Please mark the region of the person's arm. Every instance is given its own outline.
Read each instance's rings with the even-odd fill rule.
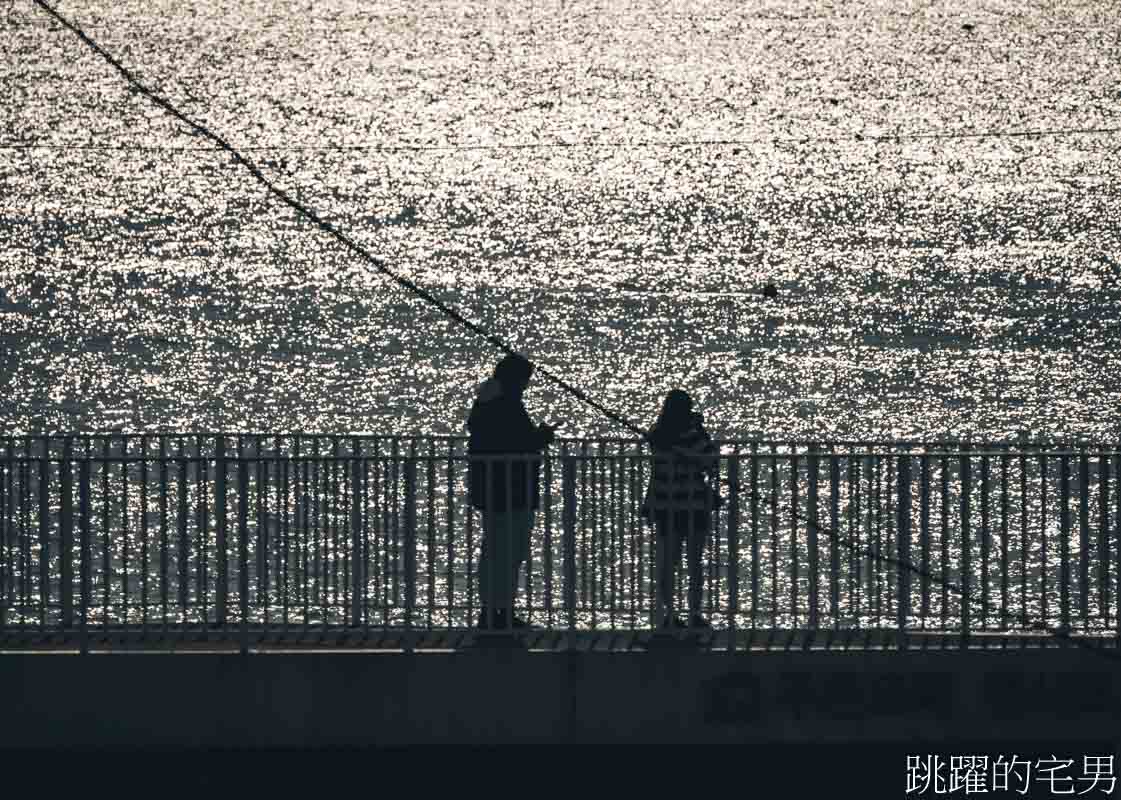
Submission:
[[[509,450],[516,452],[541,452],[555,440],[555,429],[548,424],[534,425],[523,403],[519,402],[516,407],[510,409],[509,417],[506,421],[509,438]]]

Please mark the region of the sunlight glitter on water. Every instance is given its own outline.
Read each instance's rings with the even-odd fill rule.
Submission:
[[[649,423],[664,392],[682,383],[701,399],[714,434],[836,438],[1012,437],[1016,432],[1117,439],[1121,340],[1116,136],[1102,133],[986,139],[871,141],[856,134],[1117,127],[1117,24],[1098,4],[1058,4],[1033,12],[1017,4],[866,4],[828,8],[788,1],[755,12],[737,3],[658,5],[640,2],[504,4],[319,4],[311,13],[278,3],[169,5],[152,26],[150,4],[88,2],[64,10],[147,80],[246,151],[268,175],[399,271],[641,425]],[[8,431],[105,429],[459,432],[474,389],[497,357],[484,343],[436,314],[266,195],[248,174],[155,108],[28,3],[15,4],[6,74],[1,170],[0,329],[5,390],[0,415]],[[622,433],[594,411],[540,382],[528,396],[532,411],[572,436]],[[452,146],[590,142],[599,146],[451,150]],[[777,302],[763,302],[758,289],[771,280],[781,289]],[[445,146],[436,150],[330,149],[337,147]],[[738,140],[738,144],[643,146],[699,140]]]

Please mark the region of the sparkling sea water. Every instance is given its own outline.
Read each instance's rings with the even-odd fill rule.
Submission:
[[[1019,432],[1115,442],[1121,433],[1121,29],[1115,4],[1098,2],[610,2],[495,0],[484,2],[74,2],[59,7],[141,79],[239,148],[278,184],[408,277],[612,408],[646,426],[666,391],[680,385],[697,395],[715,436],[1008,439]],[[5,431],[258,431],[460,433],[476,386],[498,358],[496,351],[382,276],[269,195],[232,159],[132,90],[104,61],[27,0],[0,9],[0,423]],[[540,381],[526,397],[532,414],[570,436],[624,434],[610,419]],[[939,135],[1030,131],[1040,134],[945,138]],[[779,298],[765,302],[761,288],[775,282]]]

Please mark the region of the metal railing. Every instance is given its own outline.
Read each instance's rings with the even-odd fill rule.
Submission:
[[[0,438],[0,633],[7,642],[71,642],[83,649],[113,637],[140,643],[196,636],[249,648],[308,637],[395,641],[406,648],[442,640],[433,634],[469,630],[477,622],[480,522],[467,497],[467,457],[461,437],[416,437],[172,434]],[[714,628],[705,645],[730,650],[766,643],[917,647],[1051,643],[1041,626],[1112,645],[1121,641],[1118,593],[1121,570],[1121,455],[1116,448],[1045,449],[1039,445],[871,444],[740,441],[721,443],[721,495],[703,555],[704,611]],[[540,501],[516,606],[538,634],[571,644],[590,634],[648,636],[655,621],[655,537],[640,515],[654,458],[634,440],[564,440],[541,458]],[[684,569],[680,569],[676,604],[683,609]]]

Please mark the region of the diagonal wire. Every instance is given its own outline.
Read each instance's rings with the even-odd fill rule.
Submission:
[[[143,84],[124,66],[95,42],[79,27],[64,17],[44,0],[33,0],[37,5],[76,35],[115,69],[138,91],[164,110],[225,150],[271,193],[285,204],[317,225],[351,251],[374,266],[378,271],[507,354],[516,354],[515,350],[501,338],[468,319],[421,287],[396,273],[362,246],[271,182],[256,165],[221,137],[200,123],[188,118],[166,99]],[[628,430],[646,439],[647,433],[631,421],[595,400],[579,389],[545,368],[537,365],[536,372]],[[880,563],[892,563],[921,575],[926,575],[965,597],[963,589],[939,577],[925,573],[911,563],[889,558],[877,552],[867,552]],[[1121,656],[1072,638],[1065,629],[1054,629],[1037,622],[1032,628],[1045,631],[1056,638],[1076,643],[1098,654],[1117,659]],[[828,528],[820,525],[814,520],[812,525],[846,547],[860,548]],[[796,511],[791,507],[792,518],[798,519]]]
[[[79,27],[64,17],[44,0],[33,1],[76,35],[124,77],[134,88],[172,116],[189,126],[227,152],[274,196],[336,239],[347,249],[369,263],[381,273],[505,353],[516,354],[516,350],[498,335],[489,332],[412,281],[399,275],[364,247],[269,180],[255,163],[246,157],[223,138],[202,124],[186,116],[169,101],[140,82],[132,72],[95,42]],[[539,364],[535,371],[633,433],[644,436],[645,432],[625,418],[590,397],[583,391]]]

